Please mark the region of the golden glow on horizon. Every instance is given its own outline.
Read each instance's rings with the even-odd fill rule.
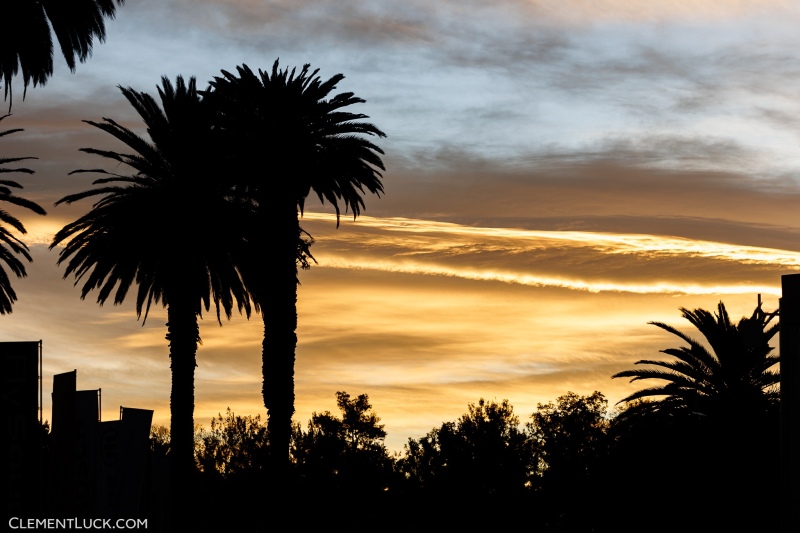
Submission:
[[[49,214],[43,217],[33,215],[28,215],[24,217],[25,234],[16,235],[29,246],[34,245],[43,245],[50,246],[56,233],[61,230],[67,221],[60,220]],[[52,207],[44,205],[45,209],[52,211]]]

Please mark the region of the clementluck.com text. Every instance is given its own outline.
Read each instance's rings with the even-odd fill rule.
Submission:
[[[108,529],[147,529],[147,519],[106,519],[98,518],[94,519],[84,518],[32,518],[24,519],[16,517],[9,518],[9,528],[14,530],[23,529],[50,529],[57,530],[62,529],[66,530],[93,529],[97,530]]]

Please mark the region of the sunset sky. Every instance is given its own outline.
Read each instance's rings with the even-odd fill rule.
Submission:
[[[735,319],[752,312],[760,292],[767,310],[777,309],[781,274],[800,272],[800,5],[786,0],[494,0],[363,1],[345,0],[127,0],[107,27],[108,38],[73,75],[58,56],[54,77],[43,87],[29,88],[24,102],[21,79],[13,87],[13,114],[0,127],[26,130],[0,139],[1,156],[34,156],[32,176],[17,175],[26,196],[49,210],[47,218],[8,208],[23,219],[33,259],[26,279],[13,281],[19,298],[12,315],[1,317],[0,341],[44,340],[44,418],[50,418],[51,375],[78,368],[78,388],[103,388],[103,419],[115,419],[120,405],[155,409],[155,423],[168,425],[170,380],[164,309],[153,310],[143,326],[132,304],[99,307],[91,294],[85,302],[55,264],[59,251],[46,249],[56,231],[88,210],[89,202],[52,207],[61,196],[87,189],[94,176],[68,172],[107,164],[79,147],[124,150],[110,136],[80,121],[108,117],[136,129],[142,124],[117,85],[155,93],[161,76],[196,76],[202,88],[215,75],[244,63],[254,69],[311,64],[325,78],[344,73],[336,92],[353,91],[368,102],[353,107],[385,132],[385,196],[367,198],[363,217],[344,217],[338,230],[330,206],[311,201],[300,224],[314,236],[317,265],[300,275],[295,419],[305,425],[313,411],[335,410],[335,392],[366,393],[386,427],[390,450],[465,412],[469,401],[509,399],[523,423],[537,406],[568,392],[604,392],[612,404],[643,385],[609,378],[639,359],[658,357],[658,350],[680,345],[678,338],[646,323],[660,320],[691,333],[678,308],[714,308],[722,299]],[[208,428],[211,417],[229,407],[239,415],[262,413],[260,362],[261,320],[236,316],[220,328],[211,312],[202,323],[196,382],[195,422]],[[199,228],[216,223],[212,212]]]

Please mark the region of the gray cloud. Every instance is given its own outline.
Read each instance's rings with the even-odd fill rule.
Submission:
[[[756,170],[749,166],[748,159],[758,160],[758,153],[727,140],[660,136],[650,136],[631,141],[610,140],[582,151],[556,149],[534,153],[510,162],[479,157],[454,147],[421,152],[416,158],[390,162],[390,168],[400,168],[386,179],[387,197],[367,202],[367,214],[450,220],[469,224],[536,229],[583,229],[597,231],[647,232],[759,246],[767,244],[796,251],[800,191],[794,178],[783,176],[754,176]],[[750,168],[752,173],[734,171],[735,167]],[[731,169],[724,172],[713,167]]]

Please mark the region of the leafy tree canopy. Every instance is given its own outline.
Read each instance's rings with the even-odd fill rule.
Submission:
[[[607,437],[609,422],[607,416],[608,401],[601,392],[596,391],[590,395],[584,397],[571,392],[558,398],[555,403],[539,404],[527,427],[540,471],[551,477],[572,477],[586,474],[589,464],[603,455],[608,444]]]
[[[418,440],[410,439],[406,447],[406,453],[399,463],[399,467],[409,481],[421,488],[449,492],[453,491],[495,495],[519,492],[524,488],[531,472],[529,442],[524,432],[520,430],[519,419],[513,412],[513,408],[506,399],[499,403],[480,399],[478,404],[469,404],[467,413],[455,422],[447,422]]]
[[[315,412],[309,422],[307,431],[303,432],[298,423],[293,427],[292,454],[300,475],[308,482],[320,489],[332,487],[347,490],[372,491],[386,488],[392,469],[392,463],[384,444],[386,433],[380,419],[372,410],[368,395],[362,394],[355,398],[344,392],[336,392],[337,403],[341,416],[336,416],[327,411],[320,414]]]
[[[201,429],[199,433],[197,452],[197,458],[199,465],[204,472],[217,472],[225,477],[251,471],[256,471],[264,467],[268,448],[267,443],[267,427],[262,424],[260,415],[253,416],[237,416],[228,408],[224,418],[221,414],[211,420],[211,428],[207,431]]]
[[[537,464],[537,475],[532,481],[544,504],[542,515],[552,526],[567,530],[591,531],[600,515],[600,503],[602,499],[603,471],[610,444],[608,434],[607,401],[602,393],[596,391],[585,397],[571,392],[557,398],[556,403],[539,404],[527,427],[531,440],[532,453]]]

